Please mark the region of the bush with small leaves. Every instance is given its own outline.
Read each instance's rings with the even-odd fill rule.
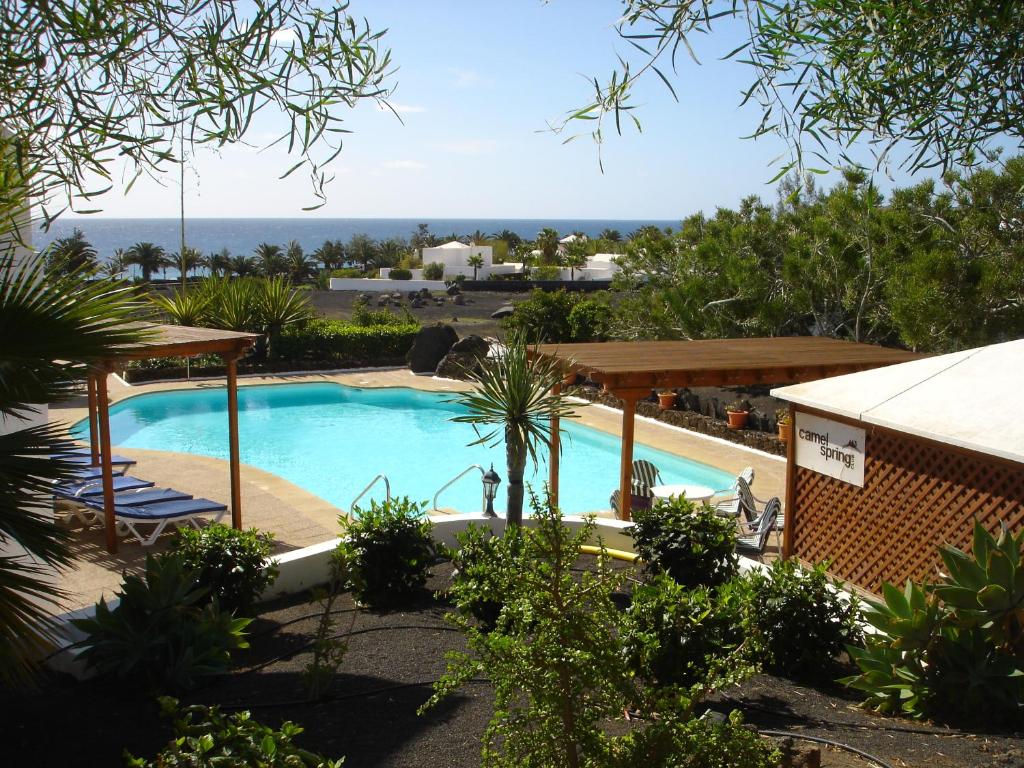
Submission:
[[[87,667],[102,675],[110,675],[126,683],[153,690],[186,690],[194,686],[199,678],[224,672],[230,665],[232,651],[248,647],[244,631],[251,620],[232,616],[209,603],[206,589],[197,585],[195,574],[174,557],[147,557],[144,577],[126,573],[115,608],[109,609],[102,597],[96,607],[94,617],[74,620],[73,624],[87,636],[75,646],[83,649],[81,656]]]
[[[647,565],[650,572],[666,574],[685,587],[716,586],[731,580],[738,573],[738,560],[735,552],[736,532],[733,521],[716,515],[713,509],[706,505],[698,506],[683,497],[657,501],[649,509],[636,509],[633,513],[634,525],[628,529],[632,536],[636,552]]]
[[[458,610],[464,615],[474,617],[485,631],[494,630],[516,574],[516,562],[521,546],[517,528],[511,528],[505,536],[496,536],[486,527],[470,525],[467,530],[456,535],[459,547],[453,554],[453,561],[456,570],[448,592]]]
[[[617,768],[635,768],[639,766],[670,766],[674,768],[777,768],[781,763],[781,754],[773,742],[760,737],[756,732],[744,726],[741,714],[734,710],[724,723],[704,719],[681,722],[676,720],[653,720],[648,727],[635,730],[622,739],[611,765]]]
[[[762,655],[765,670],[791,679],[817,681],[834,677],[840,656],[847,645],[861,643],[862,635],[858,622],[859,612],[856,598],[849,598],[841,592],[842,584],[829,578],[824,563],[808,569],[792,560],[775,560],[769,569],[752,572],[738,584],[746,596],[746,624],[748,631],[764,651]]]
[[[431,526],[422,513],[420,505],[404,496],[382,503],[373,500],[369,509],[357,508],[353,510],[356,519],[347,522],[343,538],[339,546],[350,569],[349,585],[358,601],[372,608],[379,609],[399,606],[417,596],[429,577],[429,569],[438,556],[431,535]]]
[[[427,280],[442,280],[444,277],[444,264],[437,262],[433,262],[425,265],[423,269],[423,278]]]
[[[218,708],[196,705],[180,708],[177,700],[161,696],[160,705],[164,715],[174,721],[175,737],[152,761],[127,755],[128,768],[284,768],[340,768],[345,760],[332,760],[294,745],[294,740],[304,729],[288,720],[282,723],[277,731],[252,719],[248,710],[225,715]]]
[[[657,575],[649,583],[635,587],[631,604],[623,616],[622,643],[627,660],[638,677],[655,685],[676,685],[689,686],[707,678],[710,670],[723,671],[731,669],[749,674],[753,671],[748,661],[752,654],[744,644],[741,601],[735,591],[723,589],[716,593],[706,588],[687,589],[665,575]]]
[[[395,280],[410,280],[412,276],[411,270],[402,268],[393,268],[389,271],[388,278]]]
[[[244,531],[220,524],[212,524],[201,529],[185,528],[179,530],[170,550],[170,555],[179,558],[186,569],[193,571],[199,585],[207,590],[208,599],[217,599],[220,609],[244,613],[249,610],[258,598],[277,578],[278,569],[269,561],[274,534],[253,529]]]

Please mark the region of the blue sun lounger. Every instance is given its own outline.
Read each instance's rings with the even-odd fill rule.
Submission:
[[[118,525],[121,526],[143,546],[149,546],[153,544],[169,523],[181,524],[188,523],[199,529],[197,518],[203,515],[215,513],[214,522],[219,522],[227,510],[226,505],[203,498],[191,498],[156,502],[132,506],[124,505],[115,505],[115,514]],[[148,537],[143,535],[136,527],[141,524],[154,524],[154,528]],[[102,510],[102,500],[86,502],[98,510]]]
[[[147,481],[139,481],[149,484],[139,489],[115,490],[114,499],[115,509],[119,506],[137,506],[155,503],[193,499],[192,495],[169,488],[156,488]],[[71,496],[61,493],[56,493],[57,500],[67,502],[70,506],[69,515],[64,518],[69,521],[71,514],[85,525],[91,525],[95,523],[103,524],[103,503],[102,494],[91,493],[83,496]]]
[[[73,500],[85,497],[102,496],[103,492],[101,477],[82,478],[76,482],[59,485],[54,487],[54,495],[60,498]],[[113,489],[115,493],[154,487],[156,482],[144,480],[133,476],[119,475],[113,477]]]
[[[75,451],[74,452],[60,453],[52,454],[52,458],[57,458],[65,462],[79,466],[91,468],[91,455],[89,452]],[[111,463],[112,467],[127,467],[137,464],[136,460],[123,456],[114,454],[111,458]]]

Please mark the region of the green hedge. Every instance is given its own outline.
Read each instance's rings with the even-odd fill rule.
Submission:
[[[387,363],[403,360],[420,328],[417,324],[358,326],[336,320],[315,319],[298,328],[287,328],[279,339],[279,352],[281,359],[329,361],[344,363]]]

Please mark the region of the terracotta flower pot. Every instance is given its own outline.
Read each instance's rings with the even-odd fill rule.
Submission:
[[[672,408],[675,406],[677,399],[677,393],[673,392],[663,392],[658,394],[659,406],[661,410],[667,410]]]
[[[749,411],[727,411],[728,423],[728,428],[738,430],[743,429],[746,425],[749,414]]]
[[[777,424],[778,430],[778,438],[784,443],[788,443],[792,436],[792,423],[780,423]]]

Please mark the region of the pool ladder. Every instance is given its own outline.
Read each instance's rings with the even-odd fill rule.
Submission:
[[[436,511],[438,508],[438,499],[442,493],[473,470],[478,470],[482,479],[485,474],[484,468],[478,464],[472,464],[463,470],[444,484],[436,493],[432,502],[432,509]],[[481,489],[481,497],[482,501],[481,512],[486,511],[486,497]]]
[[[350,506],[350,512],[354,510],[359,500],[368,493],[373,486],[379,481],[383,480],[385,486],[386,498],[387,503],[391,501],[391,494],[390,483],[388,477],[382,473],[375,476],[365,488],[355,497]]]

